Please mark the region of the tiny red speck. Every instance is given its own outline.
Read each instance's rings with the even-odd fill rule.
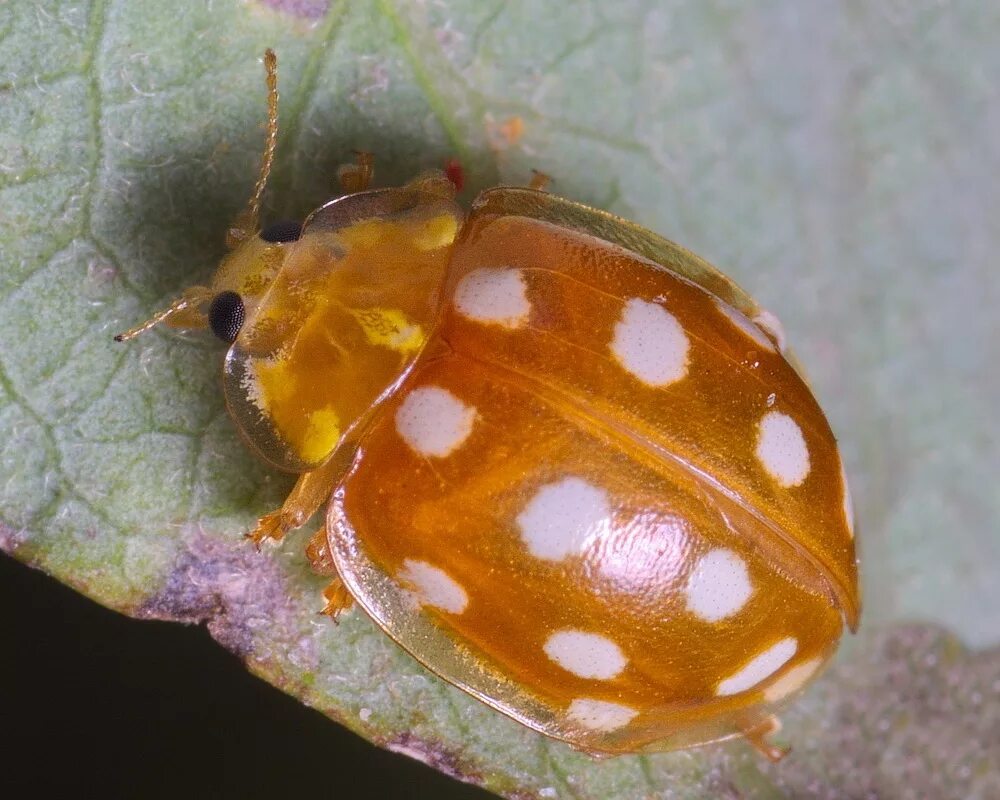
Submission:
[[[456,158],[451,158],[446,161],[444,167],[445,176],[449,179],[455,187],[457,191],[461,191],[464,186],[465,178],[464,169],[461,163]]]

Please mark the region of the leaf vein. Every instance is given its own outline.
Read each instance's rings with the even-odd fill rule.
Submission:
[[[470,154],[456,118],[442,96],[435,87],[426,66],[418,56],[413,41],[413,36],[389,0],[379,0],[378,6],[379,10],[392,27],[396,43],[401,47],[412,70],[415,83],[424,95],[431,110],[440,123],[450,145],[462,163],[471,163]]]
[[[297,168],[304,127],[303,120],[316,95],[323,67],[333,51],[341,28],[341,23],[346,12],[347,4],[346,0],[342,0],[331,7],[328,11],[319,35],[319,42],[312,49],[307,59],[300,78],[297,89],[289,108],[290,121],[284,127],[282,142],[279,146],[280,151],[279,162],[291,163]],[[292,199],[289,195],[283,205],[286,215],[290,210]]]

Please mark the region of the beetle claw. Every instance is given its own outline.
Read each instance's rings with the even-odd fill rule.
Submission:
[[[259,519],[254,530],[244,535],[250,540],[259,551],[263,542],[271,540],[279,543],[293,526],[289,516],[284,512],[280,510],[265,515]]]
[[[325,525],[310,537],[306,549],[306,554],[312,569],[317,575],[335,577],[337,576],[337,571],[329,549],[326,527]]]
[[[754,748],[772,762],[776,763],[782,759],[791,751],[791,747],[786,745],[777,745],[769,741],[769,737],[779,731],[782,727],[779,719],[775,715],[770,715],[755,726],[743,731],[743,735]]]
[[[323,595],[327,602],[325,606],[320,613],[329,617],[335,623],[339,624],[340,615],[351,608],[354,602],[344,583],[340,578],[336,576],[323,591]]]

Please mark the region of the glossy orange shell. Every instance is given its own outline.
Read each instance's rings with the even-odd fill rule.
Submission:
[[[836,649],[843,625],[857,626],[860,604],[849,495],[833,433],[808,387],[785,353],[776,321],[708,263],[652,233],[607,214],[529,189],[497,189],[481,195],[464,223],[449,202],[429,191],[366,217],[359,213],[325,227],[314,220],[297,246],[285,267],[230,354],[226,395],[239,407],[251,372],[259,377],[257,410],[235,408],[249,439],[255,439],[249,419],[262,419],[285,435],[262,449],[278,465],[299,470],[320,463],[334,450],[354,455],[328,506],[327,528],[331,555],[351,594],[385,631],[434,672],[530,727],[596,753],[670,749],[720,739],[751,729],[817,673]],[[372,284],[350,287],[351,264],[381,264],[389,255],[412,266],[415,290],[382,287],[385,297],[345,300],[344,292],[372,293]],[[374,309],[375,337],[356,314],[365,302]],[[324,437],[307,433],[309,419],[334,426]],[[324,274],[322,253],[335,254],[340,268]],[[358,353],[356,362],[343,356],[345,335]],[[409,349],[400,344],[415,325],[421,331]],[[305,308],[289,326],[289,313],[305,297]]]

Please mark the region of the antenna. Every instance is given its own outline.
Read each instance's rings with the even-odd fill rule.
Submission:
[[[213,296],[212,290],[206,287],[195,286],[188,289],[167,308],[158,312],[146,321],[127,331],[114,336],[115,342],[123,342],[128,341],[151,329],[158,324],[184,312],[192,313],[203,303],[209,301]],[[196,318],[192,318],[190,325],[184,325],[184,327],[204,327],[204,321],[195,322]]]
[[[259,174],[253,193],[246,209],[227,230],[226,239],[227,246],[231,249],[258,231],[261,201],[272,166],[276,148],[278,123],[277,57],[269,47],[263,56],[266,73],[268,116],[266,141]],[[199,306],[212,300],[214,293],[211,288],[196,286],[188,289],[167,308],[158,312],[148,320],[114,337],[117,342],[129,341],[162,322],[193,328],[204,328],[207,321]]]
[[[241,214],[227,232],[227,245],[231,248],[246,238],[256,233],[259,229],[259,218],[262,198],[273,163],[277,143],[278,123],[277,56],[269,47],[264,54],[264,63],[266,74],[268,116],[266,140],[258,178],[246,210]]]

